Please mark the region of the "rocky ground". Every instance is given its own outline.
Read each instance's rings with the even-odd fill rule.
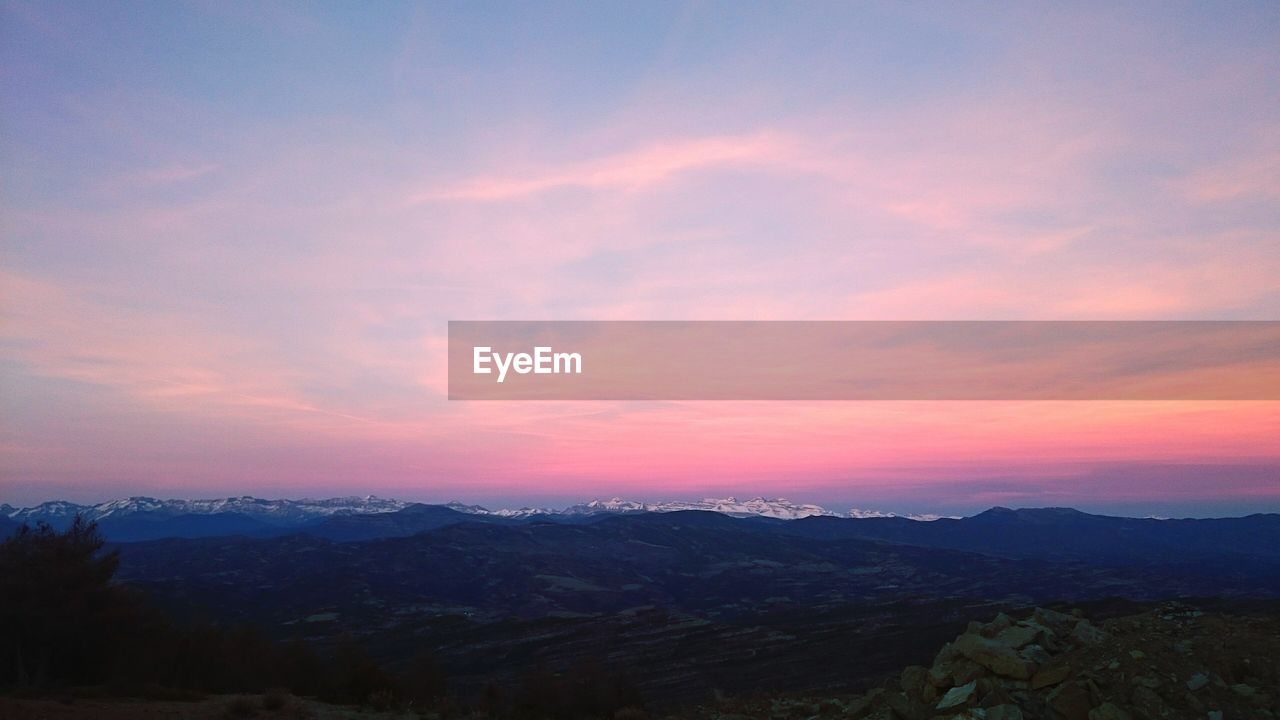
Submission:
[[[262,720],[420,720],[420,714],[404,710],[373,711],[367,708],[342,707],[289,696],[283,702],[273,703],[264,696],[227,696],[215,695],[188,700],[170,700],[115,698],[89,699],[21,699],[0,697],[0,718],[7,720],[236,720],[242,718],[258,718]]]
[[[1077,610],[1067,613],[1041,608],[1028,613],[999,614],[989,623],[971,622],[966,631],[941,648],[931,666],[911,666],[862,695],[771,695],[748,699],[729,699],[676,712],[652,715],[669,720],[977,720],[1221,720],[1280,719],[1280,617],[1274,613],[1248,614],[1207,611],[1168,603],[1143,613],[1093,621]],[[109,699],[22,700],[0,697],[0,718],[19,720],[69,720],[83,718],[295,718],[302,720],[441,718],[436,713],[399,708],[377,713],[368,708],[345,708],[287,696],[208,696],[188,701]],[[626,709],[614,719],[647,720],[652,716],[638,709]],[[448,716],[482,718],[465,711]]]
[[[1093,623],[1078,612],[1070,614],[1042,609],[1015,619],[1001,613],[989,624],[971,623],[967,631],[942,648],[931,667],[909,666],[898,677],[863,695],[843,697],[773,697],[706,707],[672,717],[711,720],[839,718],[878,720],[968,720],[1156,720],[1190,718],[1220,720],[1280,718],[1280,618],[1210,613],[1170,604],[1150,612]]]

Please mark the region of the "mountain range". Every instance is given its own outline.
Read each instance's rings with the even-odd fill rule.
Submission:
[[[242,499],[173,501],[136,498],[90,506],[59,502],[23,509],[0,505],[0,534],[24,522],[68,523],[77,512],[96,520],[120,557],[118,577],[176,616],[258,627],[276,639],[304,638],[331,649],[356,636],[378,660],[395,669],[428,647],[461,687],[477,692],[494,679],[510,684],[541,667],[556,670],[602,661],[627,668],[648,695],[673,701],[704,697],[714,689],[742,692],[763,688],[823,688],[926,659],[924,653],[960,630],[965,619],[1043,603],[1127,603],[1194,597],[1246,602],[1280,598],[1280,514],[1219,519],[1167,520],[1099,516],[1067,508],[1015,509],[996,507],[970,517],[923,521],[880,513],[857,517],[778,499],[645,503],[612,499],[555,510],[504,511],[457,503],[433,505],[370,497],[321,500]]]
[[[965,618],[1052,602],[1150,601],[1180,597],[1280,598],[1280,515],[1183,521],[1104,517],[1061,508],[1023,509],[994,508],[970,518],[921,522],[905,519],[814,516],[791,520],[703,511],[617,512],[514,518],[463,512],[437,505],[411,505],[395,512],[335,515],[295,533],[274,537],[209,537],[120,544],[120,576],[178,614],[260,627],[280,638],[305,637],[324,645],[359,636],[377,657],[393,666],[428,646],[462,686],[478,691],[495,677],[509,683],[538,667],[565,668],[606,659],[630,670],[646,694],[675,700],[704,697],[711,687],[743,693],[754,688],[828,687],[925,658],[920,653],[958,631]]]
[[[43,521],[52,524],[68,521],[77,513],[95,521],[141,514],[171,516],[190,515],[239,514],[273,523],[286,524],[335,515],[386,512],[404,509],[410,502],[380,498],[371,495],[363,497],[346,497],[317,500],[307,499],[292,500],[288,499],[269,500],[247,496],[216,499],[161,499],[139,496],[86,505],[63,501],[52,501],[25,508],[16,508],[6,504],[0,505],[0,515],[19,522]]]
[[[223,535],[270,537],[307,529],[335,539],[354,539],[383,535],[376,528],[402,528],[418,532],[465,519],[487,521],[542,519],[575,523],[598,515],[673,512],[695,510],[715,512],[738,518],[758,517],[786,520],[814,517],[895,518],[893,513],[854,509],[843,515],[814,504],[797,504],[783,498],[758,497],[743,501],[733,498],[709,498],[693,501],[640,502],[616,498],[572,505],[563,509],[529,508],[492,510],[479,505],[451,502],[437,506],[371,496],[322,499],[262,499],[249,496],[195,500],[134,497],[93,504],[52,501],[23,509],[0,504],[0,534],[10,531],[19,524],[45,522],[59,530],[68,526],[76,514],[97,522],[105,536],[114,541],[124,542],[173,537],[209,537]],[[938,516],[906,516],[915,520],[935,520]]]

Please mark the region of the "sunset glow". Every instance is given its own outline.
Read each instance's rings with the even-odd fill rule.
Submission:
[[[963,514],[994,505],[1071,507],[1170,516],[1280,512],[1280,403],[1184,401],[1012,402],[451,402],[446,399],[447,320],[1055,320],[1280,319],[1280,5],[1262,3],[1219,14],[1214,6],[797,4],[784,20],[775,5],[508,5],[400,5],[374,19],[352,5],[109,4],[0,2],[0,163],[0,503],[29,504],[56,498],[386,495],[416,500],[561,505],[595,497],[779,496],[842,507]]]

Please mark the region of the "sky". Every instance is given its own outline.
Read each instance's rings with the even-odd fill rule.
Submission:
[[[1248,3],[263,3],[0,3],[0,18],[0,501],[18,505],[58,498],[386,495],[416,500],[555,505],[617,495],[640,499],[768,495],[843,507],[954,514],[990,507],[1065,505],[1112,513],[1195,517],[1280,510],[1280,402],[450,402],[445,398],[447,320],[1053,320],[1280,319],[1280,3]]]

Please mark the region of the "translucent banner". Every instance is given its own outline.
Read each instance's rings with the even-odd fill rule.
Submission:
[[[449,398],[455,400],[1280,400],[1280,321],[730,321],[450,321],[449,326]]]

